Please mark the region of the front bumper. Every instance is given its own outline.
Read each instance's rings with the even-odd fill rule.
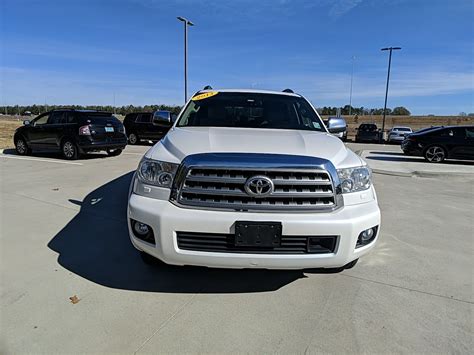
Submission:
[[[137,249],[147,253],[169,264],[180,265],[193,265],[223,268],[254,268],[277,269],[292,269],[341,267],[365,254],[374,247],[378,234],[372,243],[356,249],[356,242],[359,235],[363,230],[380,225],[380,211],[376,200],[369,202],[344,207],[336,211],[328,213],[262,213],[203,210],[180,208],[166,200],[155,199],[142,196],[132,193],[129,198],[128,213],[129,235],[133,244]],[[225,233],[234,233],[234,225],[236,221],[269,221],[282,223],[284,235],[335,235],[339,236],[338,245],[334,253],[322,254],[300,254],[296,255],[228,253],[182,250],[178,248],[176,232]],[[148,243],[136,238],[131,230],[130,219],[136,220],[151,226],[155,235],[156,245]]]
[[[418,143],[405,139],[401,144],[401,148],[405,154],[412,155],[422,155],[422,147],[419,146]]]

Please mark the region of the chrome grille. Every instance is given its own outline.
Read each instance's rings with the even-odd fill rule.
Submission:
[[[242,211],[262,210],[298,211],[303,210],[326,211],[333,210],[340,206],[342,202],[338,185],[334,183],[335,169],[327,160],[309,157],[254,154],[221,154],[201,154],[194,156],[190,156],[189,161],[184,161],[177,176],[172,193],[171,200],[182,207],[197,208],[222,209]],[[273,186],[272,193],[263,197],[249,195],[245,188],[247,180],[256,176],[264,176],[272,180]],[[226,158],[221,161],[217,158]]]

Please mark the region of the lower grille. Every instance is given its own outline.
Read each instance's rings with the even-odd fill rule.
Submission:
[[[177,232],[177,237],[178,247],[183,250],[187,250],[209,252],[232,253],[270,254],[326,254],[335,252],[337,241],[337,236],[289,236],[283,235],[281,238],[281,246],[272,248],[244,247],[235,247],[235,234],[229,234],[202,233],[186,232]]]

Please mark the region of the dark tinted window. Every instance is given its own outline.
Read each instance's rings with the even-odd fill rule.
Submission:
[[[34,125],[39,125],[46,124],[48,122],[49,116],[50,114],[48,113],[41,116],[40,116],[34,120]]]
[[[77,123],[76,117],[74,112],[65,112],[64,118],[64,122],[67,123]]]
[[[306,100],[300,97],[275,94],[245,93],[218,93],[213,96],[199,100],[193,101],[188,105],[178,123],[178,127],[187,126],[237,127],[306,130],[324,131],[322,123],[318,116]]]
[[[362,124],[361,126],[360,124],[359,130],[364,131],[375,131],[377,130],[377,126],[374,124]]]
[[[432,132],[436,135],[443,137],[463,137],[465,136],[465,132],[464,128],[446,128],[436,131]]]
[[[474,127],[470,127],[466,128],[466,136],[469,138],[474,138]]]
[[[82,114],[81,117],[81,121],[83,121],[88,124],[93,124],[104,125],[108,123],[119,124],[120,124],[120,122],[116,117],[109,114],[95,113],[88,113],[86,114]]]
[[[48,124],[60,124],[64,123],[64,116],[65,112],[57,111],[56,112],[52,112],[48,121]]]
[[[152,117],[151,113],[147,113],[143,114],[138,114],[138,116],[136,122],[141,123],[150,123],[151,121],[151,117]]]
[[[158,116],[165,119],[169,119],[170,115],[170,112],[166,111],[157,111],[156,113],[155,111],[155,116]]]

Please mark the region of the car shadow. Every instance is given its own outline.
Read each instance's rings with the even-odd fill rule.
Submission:
[[[80,205],[80,211],[48,244],[49,248],[58,253],[58,263],[66,269],[92,282],[108,287],[127,290],[172,293],[237,293],[274,291],[296,280],[306,277],[304,272],[317,273],[333,273],[341,270],[319,269],[287,271],[241,269],[243,270],[219,269],[187,266],[179,267],[160,264],[152,265],[145,264],[129,239],[126,218],[128,189],[133,173],[130,172],[113,180],[89,193],[83,201],[69,200],[72,204]]]
[[[365,159],[383,161],[405,162],[420,163],[420,162],[430,164],[458,165],[473,166],[474,162],[473,161],[455,160],[446,160],[441,163],[428,163],[423,157],[413,156],[408,156],[402,153],[396,152],[372,151],[368,154],[375,154],[381,156],[369,156],[365,157]]]
[[[403,157],[407,157],[403,152],[385,151],[371,151],[370,154],[390,155]]]
[[[33,157],[44,158],[63,160],[65,160],[60,152],[35,150],[32,154],[27,156]],[[107,152],[96,152],[92,153],[82,154],[78,160],[83,160],[100,159],[108,157]],[[3,150],[3,154],[8,155],[21,156],[17,154],[16,150],[12,148],[8,148]]]

